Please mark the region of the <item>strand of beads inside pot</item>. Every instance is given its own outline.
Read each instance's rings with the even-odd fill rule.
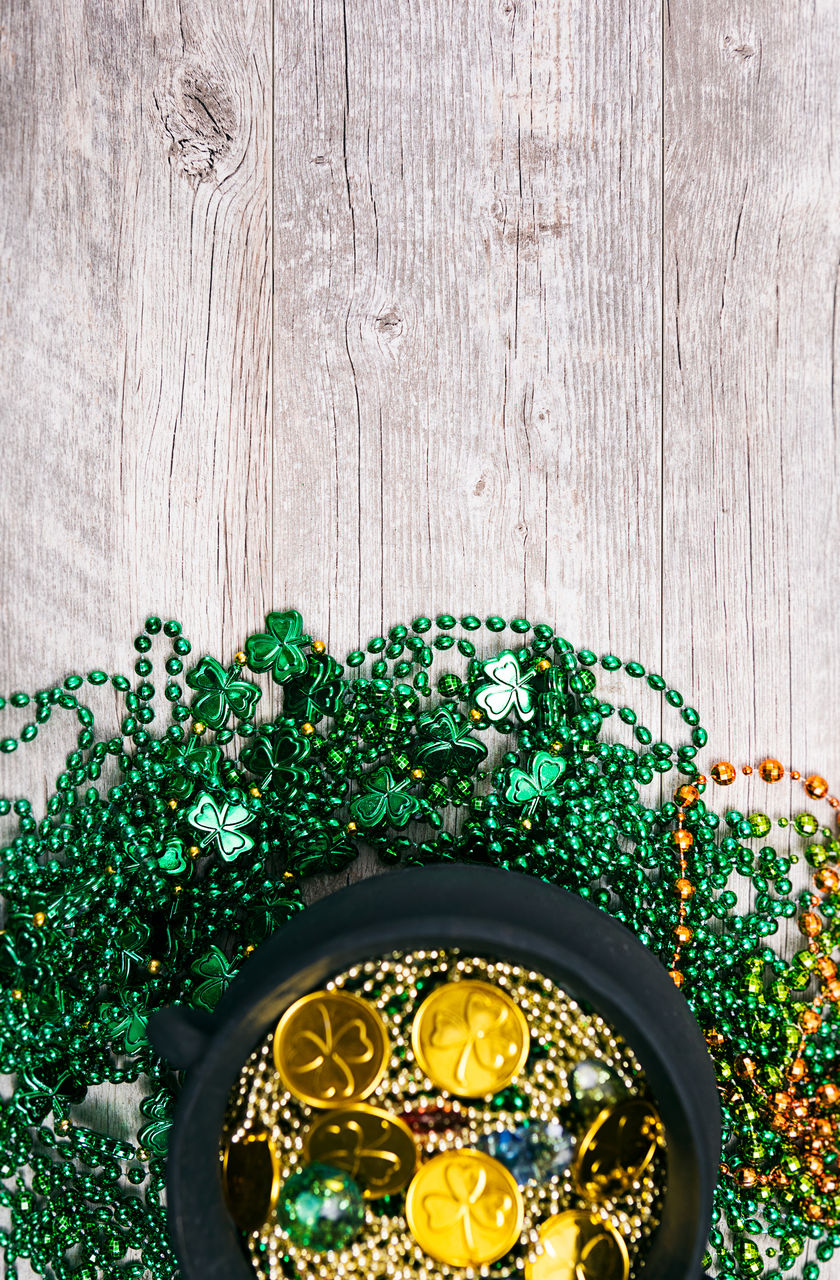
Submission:
[[[637,1274],[660,1213],[665,1170],[661,1126],[633,1053],[605,1022],[540,974],[506,963],[450,950],[393,954],[353,968],[291,1006],[245,1066],[233,1095],[221,1153],[227,1199],[234,1218],[247,1233],[255,1270],[262,1276],[357,1280],[374,1275],[401,1280],[505,1275],[541,1280],[568,1274],[622,1280]]]

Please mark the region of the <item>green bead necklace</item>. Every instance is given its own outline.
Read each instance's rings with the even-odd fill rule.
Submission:
[[[34,710],[18,736],[0,740],[4,753],[33,740],[58,707],[78,721],[77,739],[39,821],[27,799],[0,798],[0,815],[15,815],[17,828],[0,859],[0,1073],[14,1077],[14,1090],[0,1101],[0,1198],[11,1223],[0,1235],[8,1276],[19,1258],[53,1280],[166,1280],[175,1274],[163,1203],[167,1140],[179,1078],[153,1051],[145,1031],[152,1011],[173,1002],[211,1010],[249,953],[304,905],[306,878],[345,869],[366,846],[385,863],[420,864],[457,859],[522,870],[577,893],[621,921],[672,970],[708,1039],[722,1089],[725,1153],[705,1266],[722,1280],[785,1273],[815,1280],[817,1263],[800,1263],[809,1240],[824,1261],[840,1246],[838,1100],[830,1101],[840,1065],[837,1002],[819,1001],[818,1026],[804,1036],[813,947],[785,962],[767,943],[784,918],[818,913],[822,960],[840,941],[840,894],[829,876],[821,897],[793,893],[789,859],[764,843],[769,828],[732,810],[723,819],[706,805],[695,759],[708,740],[697,713],[664,679],[634,662],[575,648],[547,625],[488,616],[491,656],[478,654],[479,617],[442,614],[392,627],[340,663],[304,632],[300,613],[274,612],[227,665],[204,655],[194,665],[179,623],[150,617],[136,642],[135,679],[94,670],[32,694],[12,693],[8,705]],[[74,1116],[90,1088],[106,1081],[143,1085],[136,1144]],[[660,694],[678,732],[675,745],[656,738],[631,705],[616,705],[599,694],[599,670]],[[828,1126],[816,1169],[807,1163],[795,1126],[780,1123],[768,1100],[788,1087],[792,1060],[805,1064],[789,1106],[814,1106]],[[81,690],[110,683],[125,705],[119,735],[101,738]],[[840,850],[830,833],[795,828],[823,869]],[[282,713],[259,721],[260,674],[282,686]],[[651,802],[642,789],[668,772],[677,775],[675,799]],[[733,886],[740,875],[758,890],[753,909],[740,908]],[[625,726],[615,742],[609,721]]]

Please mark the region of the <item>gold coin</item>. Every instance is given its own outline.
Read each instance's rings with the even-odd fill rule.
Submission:
[[[422,1249],[433,1258],[455,1267],[478,1266],[491,1263],[506,1254],[518,1240],[522,1229],[524,1210],[522,1196],[515,1180],[505,1167],[485,1153],[473,1150],[456,1150],[441,1153],[420,1167],[409,1187],[406,1197],[406,1215],[411,1233]]]
[[[659,1119],[653,1108],[642,1099],[627,1099],[601,1112],[580,1143],[573,1168],[573,1179],[579,1191],[591,1200],[601,1200],[624,1191],[639,1178],[652,1160],[659,1141]]]
[[[629,1257],[625,1242],[610,1223],[587,1211],[569,1210],[545,1220],[539,1230],[539,1244],[541,1251],[535,1259],[526,1263],[524,1280],[627,1280],[629,1273]]]
[[[253,1132],[227,1145],[223,1154],[222,1177],[224,1196],[232,1218],[241,1231],[251,1233],[263,1226],[277,1202],[281,1184],[281,1170],[272,1140],[267,1132]]]
[[[309,1162],[323,1163],[349,1172],[359,1184],[368,1199],[390,1195],[402,1189],[411,1180],[417,1165],[417,1148],[411,1131],[402,1120],[382,1110],[362,1104],[352,1106],[317,1117],[305,1136],[304,1145],[305,1159]]]
[[[412,1025],[412,1045],[416,1060],[429,1078],[437,1087],[455,1095],[470,1097],[490,1096],[507,1086],[520,1071],[528,1055],[530,1039],[527,1022],[522,1012],[507,993],[491,984],[472,979],[445,983],[431,993],[419,1008]]]
[[[298,1098],[314,1107],[331,1108],[360,1101],[372,1092],[384,1074],[389,1059],[389,1045],[385,1025],[374,1007],[356,995],[339,991],[318,991],[298,999],[281,1017],[274,1035],[274,1062],[284,1085]]]

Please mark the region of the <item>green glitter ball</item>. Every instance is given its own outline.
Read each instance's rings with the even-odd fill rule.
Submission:
[[[340,1249],[356,1236],[364,1217],[363,1198],[358,1186],[348,1173],[324,1164],[314,1163],[299,1170],[288,1178],[281,1191],[277,1209],[278,1222],[294,1243],[320,1252]]]

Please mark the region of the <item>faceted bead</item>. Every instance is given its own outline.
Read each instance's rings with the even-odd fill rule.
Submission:
[[[715,783],[719,785],[729,785],[735,780],[736,774],[734,766],[729,762],[720,762],[713,766],[711,771],[711,775]]]
[[[626,1087],[614,1071],[598,1059],[591,1058],[583,1060],[576,1064],[571,1073],[570,1082],[572,1097],[576,1110],[585,1121],[593,1120],[604,1109],[613,1105],[627,1094]]]
[[[816,833],[819,828],[819,823],[817,819],[814,815],[807,812],[802,812],[794,817],[794,826],[797,832],[801,835],[812,835]]]
[[[804,787],[809,796],[819,799],[823,798],[828,793],[828,783],[825,778],[818,775],[811,775],[805,780]]]
[[[358,1186],[348,1173],[330,1166],[316,1163],[302,1168],[288,1178],[281,1191],[277,1209],[278,1223],[294,1243],[318,1252],[340,1249],[356,1235],[363,1221],[364,1209],[362,1194]]]
[[[521,1187],[530,1181],[542,1182],[553,1176],[562,1174],[571,1164],[575,1147],[574,1138],[558,1121],[521,1126],[512,1130],[494,1131],[481,1137],[477,1145],[479,1149],[494,1157],[508,1169]]]
[[[760,776],[765,782],[772,783],[778,782],[784,775],[784,768],[779,760],[772,758],[766,758],[759,766],[758,771]]]
[[[756,812],[748,815],[748,820],[754,836],[758,838],[762,838],[771,830],[772,824],[768,816],[762,813]]]

